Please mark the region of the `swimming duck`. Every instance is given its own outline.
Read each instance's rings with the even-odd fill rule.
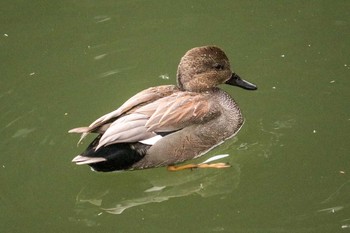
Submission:
[[[215,46],[204,46],[190,49],[181,59],[177,71],[177,85],[164,85],[149,88],[138,93],[132,97],[117,109],[97,119],[87,127],[72,128],[69,133],[82,133],[80,141],[89,133],[97,133],[98,135],[90,144],[84,152],[75,157],[72,161],[78,165],[86,164],[96,171],[107,172],[119,170],[126,170],[141,169],[164,166],[168,166],[169,170],[180,170],[186,168],[209,167],[227,167],[227,164],[220,163],[214,164],[192,164],[181,166],[174,165],[201,156],[216,146],[235,135],[240,129],[244,122],[240,109],[235,101],[224,91],[217,87],[220,83],[241,87],[248,90],[256,90],[257,86],[244,80],[231,70],[229,60],[224,51]]]

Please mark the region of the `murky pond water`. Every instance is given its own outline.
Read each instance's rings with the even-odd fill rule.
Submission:
[[[346,1],[242,1],[222,1],[215,3],[211,1],[85,1],[3,1],[2,5],[0,42],[1,52],[0,100],[1,104],[0,208],[1,232],[189,232],[337,232],[348,231],[350,227],[350,181],[349,177],[350,83],[350,2]],[[91,172],[88,167],[76,166],[69,161],[92,139],[85,140],[85,145],[76,148],[78,136],[67,134],[68,129],[86,124],[121,105],[127,98],[147,87],[165,84],[174,84],[178,60],[189,48],[214,43],[226,51],[237,73],[260,87],[257,92],[249,92],[235,88],[221,87],[235,97],[247,121],[237,137],[223,144],[198,161],[202,161],[215,154],[230,154],[224,160],[232,164],[232,168],[219,170],[205,169],[172,173],[163,168],[140,171],[103,174]]]

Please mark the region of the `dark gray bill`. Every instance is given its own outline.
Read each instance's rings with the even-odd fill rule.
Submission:
[[[257,86],[256,85],[249,82],[240,78],[237,74],[233,73],[230,79],[226,81],[226,85],[227,84],[240,87],[247,90],[256,90],[257,88]]]

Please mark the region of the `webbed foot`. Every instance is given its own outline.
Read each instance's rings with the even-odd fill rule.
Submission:
[[[187,169],[204,168],[226,168],[231,166],[227,163],[216,163],[210,164],[206,163],[202,163],[200,164],[189,164],[178,166],[176,166],[172,165],[167,167],[168,171],[178,171]]]

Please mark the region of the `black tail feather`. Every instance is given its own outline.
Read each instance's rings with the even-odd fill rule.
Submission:
[[[88,164],[96,171],[107,172],[119,170],[126,170],[131,168],[133,164],[137,162],[143,158],[149,146],[139,143],[131,144],[123,143],[113,144],[106,146],[101,147],[97,150],[95,150],[102,135],[100,135],[94,139],[87,148],[80,156],[93,157],[101,157],[106,159],[106,161],[96,163]]]

